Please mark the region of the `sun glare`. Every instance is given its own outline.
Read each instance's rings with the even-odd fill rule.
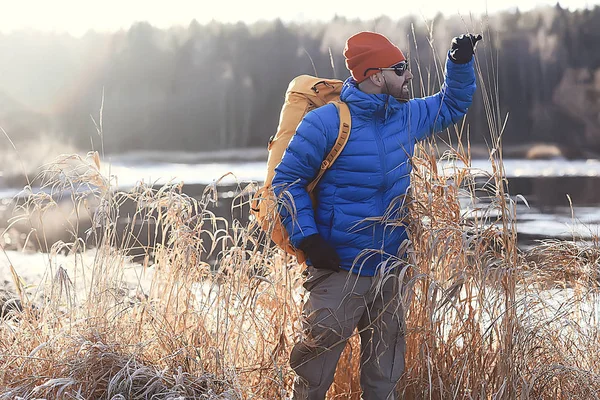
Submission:
[[[203,24],[212,20],[234,23],[240,21],[251,23],[259,20],[280,18],[285,21],[329,20],[336,15],[351,18],[372,19],[380,16],[384,13],[392,19],[412,14],[429,18],[439,12],[446,14],[480,14],[519,7],[522,11],[533,8],[537,5],[555,5],[557,0],[512,0],[506,1],[492,0],[488,1],[482,0],[451,2],[439,0],[424,2],[404,2],[401,7],[373,8],[359,7],[342,0],[330,0],[324,8],[322,1],[308,0],[293,6],[282,6],[282,2],[271,0],[260,0],[253,2],[237,0],[230,0],[225,8],[221,3],[209,2],[205,0],[174,0],[167,2],[150,2],[139,0],[122,1],[118,0],[106,0],[102,2],[94,2],[87,0],[56,0],[51,2],[43,0],[26,0],[17,2],[6,0],[2,0],[2,12],[0,16],[0,32],[7,32],[15,30],[30,29],[46,31],[68,32],[75,35],[80,35],[91,29],[99,31],[113,31],[127,28],[136,21],[147,21],[160,28],[176,25],[186,26],[194,19]],[[561,6],[571,9],[589,7],[599,1],[573,0],[560,1]]]

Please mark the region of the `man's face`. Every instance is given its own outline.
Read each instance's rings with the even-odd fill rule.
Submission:
[[[408,101],[410,98],[409,84],[413,77],[413,76],[409,69],[405,69],[400,75],[397,74],[401,71],[397,70],[386,69],[379,72],[382,74],[383,80],[382,93],[390,95],[401,101]]]

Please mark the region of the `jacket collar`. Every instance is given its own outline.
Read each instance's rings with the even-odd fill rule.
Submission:
[[[358,83],[350,76],[344,83],[340,96],[341,100],[348,104],[351,109],[353,115],[362,115],[368,117],[382,117],[386,119],[391,115],[395,113],[401,108],[403,104],[390,95],[384,94],[369,94],[362,92],[358,87]]]

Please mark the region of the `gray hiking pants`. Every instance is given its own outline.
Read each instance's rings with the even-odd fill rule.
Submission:
[[[303,311],[303,334],[301,340],[293,347],[290,357],[290,364],[297,375],[294,385],[294,400],[323,400],[333,380],[338,361],[348,339],[357,327],[360,333],[361,345],[361,373],[360,380],[364,400],[397,400],[395,388],[404,370],[405,340],[404,318],[400,296],[400,286],[397,274],[390,274],[385,277],[361,277],[344,271],[335,272],[308,267],[306,272],[307,276],[304,286],[307,291]]]

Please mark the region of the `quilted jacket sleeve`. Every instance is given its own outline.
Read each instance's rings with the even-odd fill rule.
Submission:
[[[415,99],[410,101],[410,134],[417,140],[421,140],[434,133],[442,131],[452,124],[458,122],[466,113],[472,102],[473,95],[476,89],[476,80],[473,65],[474,61],[464,64],[456,64],[447,58],[446,62],[445,79],[440,91],[434,95],[423,98]]]
[[[280,214],[293,246],[297,247],[304,238],[313,234],[318,233],[315,221],[312,202],[305,187],[316,177],[322,161],[326,157],[327,140],[326,129],[318,113],[313,111],[308,113],[300,123],[285,152],[280,163],[276,168],[273,180],[273,188],[279,200],[280,208]]]

